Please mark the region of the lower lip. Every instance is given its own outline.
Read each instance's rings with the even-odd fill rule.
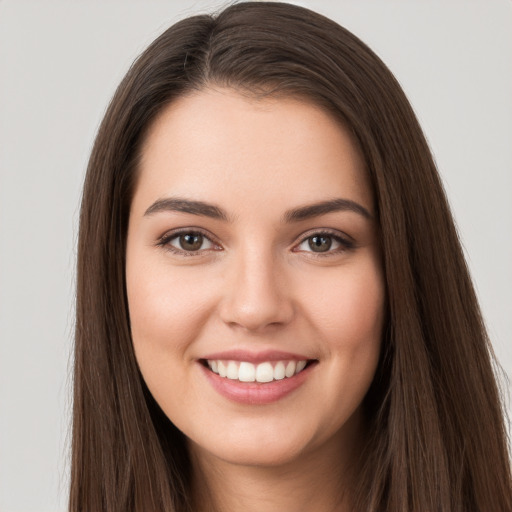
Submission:
[[[218,393],[232,401],[244,404],[255,405],[261,405],[273,403],[283,398],[301,386],[309,376],[311,371],[316,364],[311,364],[299,373],[292,377],[279,380],[275,380],[268,383],[248,382],[243,382],[222,377],[208,369],[203,364],[199,363],[202,370],[212,386]]]

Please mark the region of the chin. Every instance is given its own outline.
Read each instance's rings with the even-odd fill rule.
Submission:
[[[225,462],[232,465],[251,467],[281,467],[292,463],[298,459],[304,450],[303,443],[292,444],[288,442],[284,443],[282,437],[278,435],[274,435],[272,439],[267,438],[263,443],[259,442],[244,443],[238,442],[227,442],[213,446],[200,446],[195,443],[191,443],[191,449],[195,452],[209,458],[214,458]]]
[[[283,423],[282,417],[274,423],[268,417],[255,422],[245,422],[215,431],[210,431],[208,436],[194,436],[189,445],[194,454],[209,459],[221,460],[227,463],[241,466],[274,468],[286,466],[305,458],[314,457],[327,449],[330,454],[341,448],[345,437],[343,428],[339,429],[326,430],[318,429],[318,425],[308,423],[291,425],[288,421]]]

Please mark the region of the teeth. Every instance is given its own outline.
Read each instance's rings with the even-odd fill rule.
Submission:
[[[266,382],[271,382],[273,379],[273,368],[270,362],[266,362],[264,363],[260,363],[256,368],[256,381],[265,383]]]
[[[238,379],[243,382],[254,382],[256,379],[256,370],[254,365],[250,363],[246,362],[241,362],[238,371]]]
[[[304,369],[306,365],[306,361],[301,361],[297,362],[297,363],[295,372],[296,374],[300,372]]]
[[[227,371],[227,378],[234,380],[238,380],[239,375],[238,368],[237,364],[233,361],[228,362]]]
[[[285,376],[285,367],[283,362],[279,361],[276,365],[273,370],[273,375],[274,379],[278,380],[282,380]]]
[[[285,376],[289,378],[290,377],[292,377],[295,373],[296,368],[296,364],[295,361],[289,361],[287,365],[285,371]]]
[[[264,362],[256,365],[252,363],[243,361],[241,362],[236,361],[208,360],[207,363],[211,371],[222,377],[243,382],[256,382],[265,383],[286,378],[290,378],[299,373],[306,367],[307,360],[295,361],[290,361]]]
[[[218,374],[222,377],[226,377],[227,375],[227,369],[223,362],[219,360],[218,365]]]

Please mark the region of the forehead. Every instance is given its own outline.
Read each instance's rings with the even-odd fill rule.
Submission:
[[[279,203],[285,210],[287,201],[291,206],[341,195],[358,201],[371,210],[372,200],[363,158],[350,131],[326,111],[310,102],[295,98],[277,98],[253,99],[230,89],[206,89],[180,97],[164,109],[151,126],[142,146],[138,180],[134,201],[142,199],[147,202],[170,195],[233,203],[234,208],[242,209],[255,205]]]

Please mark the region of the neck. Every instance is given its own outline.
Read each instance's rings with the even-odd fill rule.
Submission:
[[[347,437],[340,434],[319,447],[282,464],[269,466],[253,466],[237,464],[200,451],[197,447],[191,446],[195,477],[194,488],[195,509],[199,512],[232,512],[242,510],[246,512],[280,512],[284,510],[292,510],[296,512],[334,512],[347,512],[353,509],[350,505],[350,490],[353,486],[356,463],[359,452],[358,442],[347,443]]]

